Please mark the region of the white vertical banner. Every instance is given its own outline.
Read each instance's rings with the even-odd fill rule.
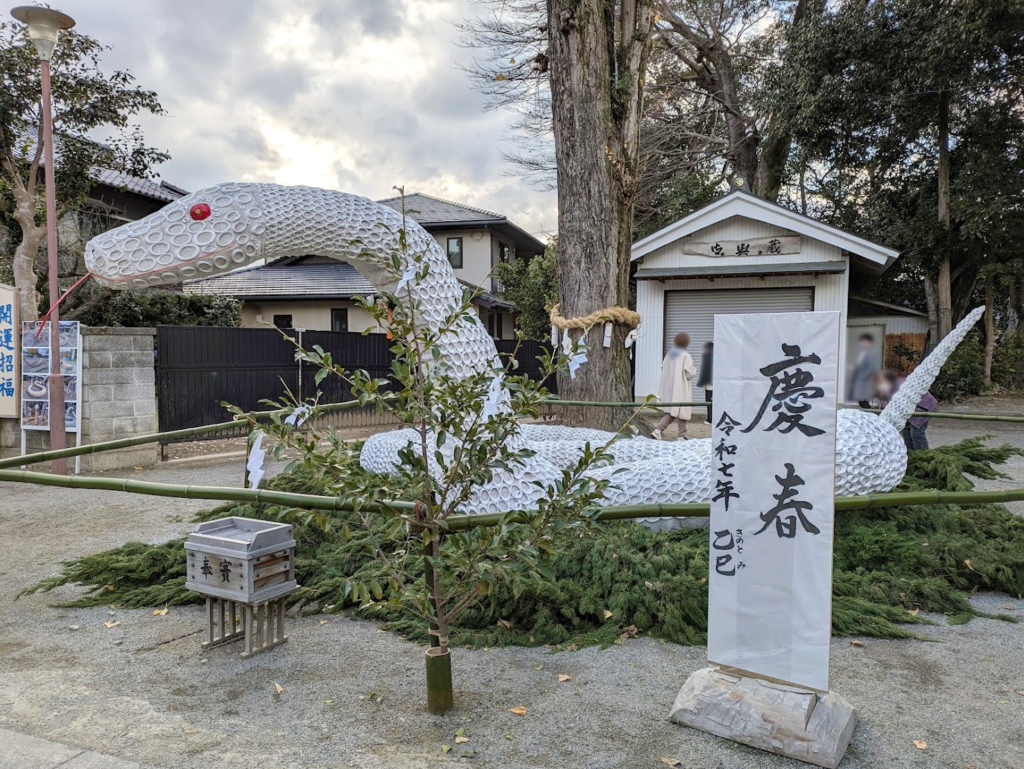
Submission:
[[[766,679],[819,691],[828,691],[834,513],[834,487],[840,320],[838,311],[719,316],[715,317],[715,390],[712,445],[713,480],[710,527],[710,549],[708,661]]]

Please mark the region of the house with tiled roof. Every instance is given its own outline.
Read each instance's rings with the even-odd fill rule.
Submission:
[[[271,263],[185,283],[184,292],[190,294],[230,296],[243,302],[243,326],[271,323],[279,327],[309,330],[362,331],[377,328],[372,316],[358,304],[358,299],[375,296],[375,288],[351,264],[312,254],[281,259]],[[478,291],[474,304],[492,337],[509,339],[514,337],[514,307],[500,298],[498,282],[494,275],[496,265],[518,257],[529,258],[543,252],[545,244],[500,214],[421,193],[413,193],[404,197],[405,215],[415,220],[434,237],[451,262],[457,278],[466,286]],[[401,196],[378,201],[401,212],[403,203]]]

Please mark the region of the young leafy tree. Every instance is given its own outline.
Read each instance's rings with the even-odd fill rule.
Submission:
[[[429,625],[433,648],[428,654],[428,705],[437,713],[451,708],[451,672],[438,688],[431,659],[447,655],[452,622],[500,585],[510,585],[517,598],[524,584],[547,575],[564,533],[591,524],[608,482],[587,479],[587,470],[607,460],[606,446],[587,447],[576,464],[551,483],[534,482],[542,492],[534,510],[503,515],[497,528],[460,527],[455,522],[479,488],[501,473],[515,475],[532,452],[519,438],[521,419],[537,417],[548,394],[542,384],[484,367],[467,377],[456,377],[442,354],[443,342],[463,324],[476,319],[472,293],[466,289],[459,304],[435,329],[421,322],[422,308],[404,293],[383,295],[383,301],[363,305],[394,338],[391,379],[375,379],[363,371],[350,371],[338,366],[324,350],[297,348],[296,359],[318,367],[317,384],[331,375],[342,378],[360,404],[392,415],[411,431],[412,439],[401,451],[388,478],[368,473],[339,477],[338,468],[351,463],[352,446],[317,427],[318,404],[272,403],[277,408],[298,409],[308,417],[306,429],[278,413],[268,427],[236,408],[234,413],[273,438],[278,456],[287,449],[298,452],[301,464],[358,516],[365,530],[368,555],[383,564],[388,591],[378,582],[345,577],[343,593],[366,605],[405,610]],[[409,263],[415,265],[415,281],[423,280],[430,270],[423,254],[409,252],[403,230],[398,233],[402,250],[378,262],[399,281]],[[567,358],[549,356],[541,363],[547,379]],[[294,512],[327,527],[334,525],[327,515]],[[503,380],[511,397],[504,406]]]
[[[90,37],[71,30],[64,32],[51,60],[54,140],[58,146],[54,170],[58,220],[85,202],[90,186],[90,169],[95,166],[111,167],[142,178],[150,175],[151,167],[170,156],[146,145],[140,129],[130,123],[139,113],[164,114],[156,94],[137,86],[133,75],[126,71],[103,72],[100,59],[106,47]],[[20,234],[11,264],[22,318],[29,320],[38,318],[39,251],[46,238],[43,169],[42,126],[40,115],[40,65],[23,25],[0,21],[0,214],[10,218]],[[108,144],[99,144],[85,137],[100,130],[109,131]]]

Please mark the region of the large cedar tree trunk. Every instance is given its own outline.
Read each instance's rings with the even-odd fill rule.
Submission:
[[[985,387],[992,388],[992,371],[995,348],[995,330],[994,313],[995,295],[994,276],[990,271],[985,277],[985,306],[984,327],[985,337],[983,373]]]
[[[938,218],[945,228],[948,237],[951,226],[950,203],[949,115],[949,95],[947,91],[941,91],[939,97],[938,135]],[[952,276],[950,250],[948,239],[940,257],[936,281],[938,313],[938,342],[951,332],[953,325],[952,290]]]
[[[628,307],[628,282],[634,209],[639,171],[639,129],[642,105],[642,83],[650,46],[653,16],[650,0],[548,0],[548,31],[553,123],[558,179],[559,234],[556,263],[562,317],[581,317],[610,306]],[[588,333],[588,362],[579,369],[574,380],[566,374],[559,377],[560,396],[567,400],[632,402],[630,359],[623,343],[630,328],[616,324],[610,347],[602,347],[604,328],[599,324]],[[622,424],[624,414],[612,409],[564,409],[566,422],[616,430]]]

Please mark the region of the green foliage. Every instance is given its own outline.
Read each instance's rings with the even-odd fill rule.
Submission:
[[[925,309],[925,279],[936,285],[939,263],[948,256],[954,321],[978,304],[977,277],[983,265],[1016,260],[1024,198],[1020,182],[1024,167],[1024,114],[1018,109],[1024,65],[1024,6],[1013,0],[966,0],[954,3],[931,3],[918,0],[862,0],[831,4],[795,32],[773,102],[775,115],[792,130],[795,142],[812,162],[810,193],[821,218],[901,251],[901,258],[872,291],[874,297]],[[939,126],[948,118],[950,227],[939,222]],[[948,389],[950,394],[972,391],[971,376]]]
[[[60,151],[55,169],[58,207],[67,210],[82,202],[90,186],[89,169],[96,164],[116,168],[134,176],[147,176],[152,166],[167,159],[167,154],[146,146],[140,129],[130,122],[142,113],[165,114],[154,92],[140,88],[129,71],[104,72],[101,65],[102,54],[108,49],[95,39],[74,30],[63,31],[51,61],[54,131],[60,142]],[[39,129],[40,67],[34,46],[28,39],[24,24],[0,21],[0,156],[14,160],[26,184],[34,180],[24,177],[36,151]],[[98,130],[111,132],[105,145],[83,137]],[[8,186],[12,181],[9,168],[3,168],[2,177]]]
[[[997,342],[994,352],[992,372],[992,379],[994,384],[1007,389],[1016,387],[1024,378],[1024,331],[1018,330],[1011,333],[1004,334]]]
[[[984,387],[984,349],[977,332],[972,332],[956,349],[945,364],[930,390],[936,398],[946,401],[953,401],[967,396],[979,394]]]
[[[316,410],[316,403],[298,404],[289,394],[284,403],[267,404],[281,410],[265,425],[234,408],[236,415],[269,435],[278,454],[287,449],[298,452],[302,466],[325,484],[327,492],[357,512],[340,523],[347,544],[370,557],[377,572],[331,572],[335,603],[352,598],[365,608],[415,618],[424,633],[429,625],[441,646],[446,646],[454,620],[496,591],[509,588],[518,596],[527,583],[551,573],[551,565],[566,534],[589,526],[608,481],[590,479],[587,470],[608,460],[607,446],[585,447],[575,465],[539,487],[535,510],[514,519],[507,515],[496,529],[449,530],[448,518],[484,501],[475,495],[499,476],[516,476],[534,454],[518,437],[522,420],[537,418],[549,394],[541,383],[569,360],[563,353],[544,355],[540,384],[526,377],[506,376],[498,357],[472,361],[472,367],[453,369],[451,340],[479,325],[471,289],[443,307],[444,317],[423,321],[425,309],[421,304],[432,280],[430,252],[416,252],[408,243],[404,226],[394,232],[396,246],[388,255],[362,254],[393,279],[395,293],[384,292],[383,302],[364,301],[363,306],[393,338],[390,380],[343,368],[318,346],[309,351],[296,345],[295,359],[317,367],[316,383],[333,376],[344,381],[359,404],[394,416],[413,436],[399,452],[389,478],[351,471],[339,476],[337,468],[357,465],[355,454],[332,431],[322,432],[312,419],[307,433],[290,424],[281,414],[299,407]],[[295,513],[300,519],[330,530],[338,524],[322,514]],[[399,506],[386,499],[409,500]]]
[[[51,61],[53,123],[55,195],[58,220],[83,206],[92,187],[91,168],[98,166],[116,169],[137,177],[150,177],[152,167],[170,158],[168,154],[147,145],[140,127],[132,122],[143,114],[164,115],[156,93],[139,87],[130,71],[105,72],[100,62],[106,48],[97,40],[73,30],[63,31]],[[36,250],[44,235],[45,217],[42,153],[42,122],[39,115],[41,72],[34,45],[28,39],[25,24],[0,21],[0,228],[17,234],[18,285],[24,320],[35,314]],[[0,253],[7,252],[6,243],[0,243]]]
[[[688,529],[655,533],[636,523],[625,522],[565,530],[549,570],[496,585],[482,600],[463,613],[451,629],[452,642],[461,645],[610,644],[624,634],[647,634],[685,644],[703,644],[707,627],[708,532]],[[912,635],[906,624],[924,621],[910,610],[946,613],[959,622],[977,615],[966,599],[975,590],[999,590],[1018,596],[1024,594],[1024,521],[996,505],[910,506],[839,513],[836,526],[833,620],[834,633],[896,638]],[[296,511],[247,504],[222,507],[202,514],[201,521],[228,515],[287,520],[296,525],[298,582],[303,586],[292,601],[309,611],[350,609],[357,617],[377,619],[419,641],[427,638],[422,620],[387,599],[386,572],[356,514],[341,514],[319,523]],[[185,555],[181,539],[161,545],[128,544],[120,548],[66,563],[62,574],[33,588],[46,591],[65,584],[82,584],[92,591],[70,605],[164,606],[201,600],[183,587]],[[912,453],[902,490],[933,489],[959,491],[972,488],[965,474],[987,479],[999,476],[994,467],[1021,451],[1009,447],[987,448],[976,438],[957,445]],[[318,473],[303,466],[270,481],[270,487],[302,493],[331,493]],[[355,448],[349,447],[345,456],[337,455],[336,475],[347,483],[361,474]],[[351,583],[381,584],[384,602],[364,606],[352,594]],[[389,494],[399,491],[390,479],[371,477]],[[419,558],[408,563],[412,573],[419,573]]]
[[[240,325],[242,316],[242,303],[231,297],[188,295],[161,289],[129,289],[115,292],[97,303],[91,303],[91,308],[73,317],[88,326],[145,327],[163,325],[220,326],[234,327]]]
[[[549,308],[558,302],[558,295],[555,257],[556,241],[552,240],[547,246],[544,253],[529,260],[518,258],[509,263],[498,264],[497,275],[500,281],[502,297],[515,305],[517,312],[516,327],[525,339],[548,340],[550,327]]]

